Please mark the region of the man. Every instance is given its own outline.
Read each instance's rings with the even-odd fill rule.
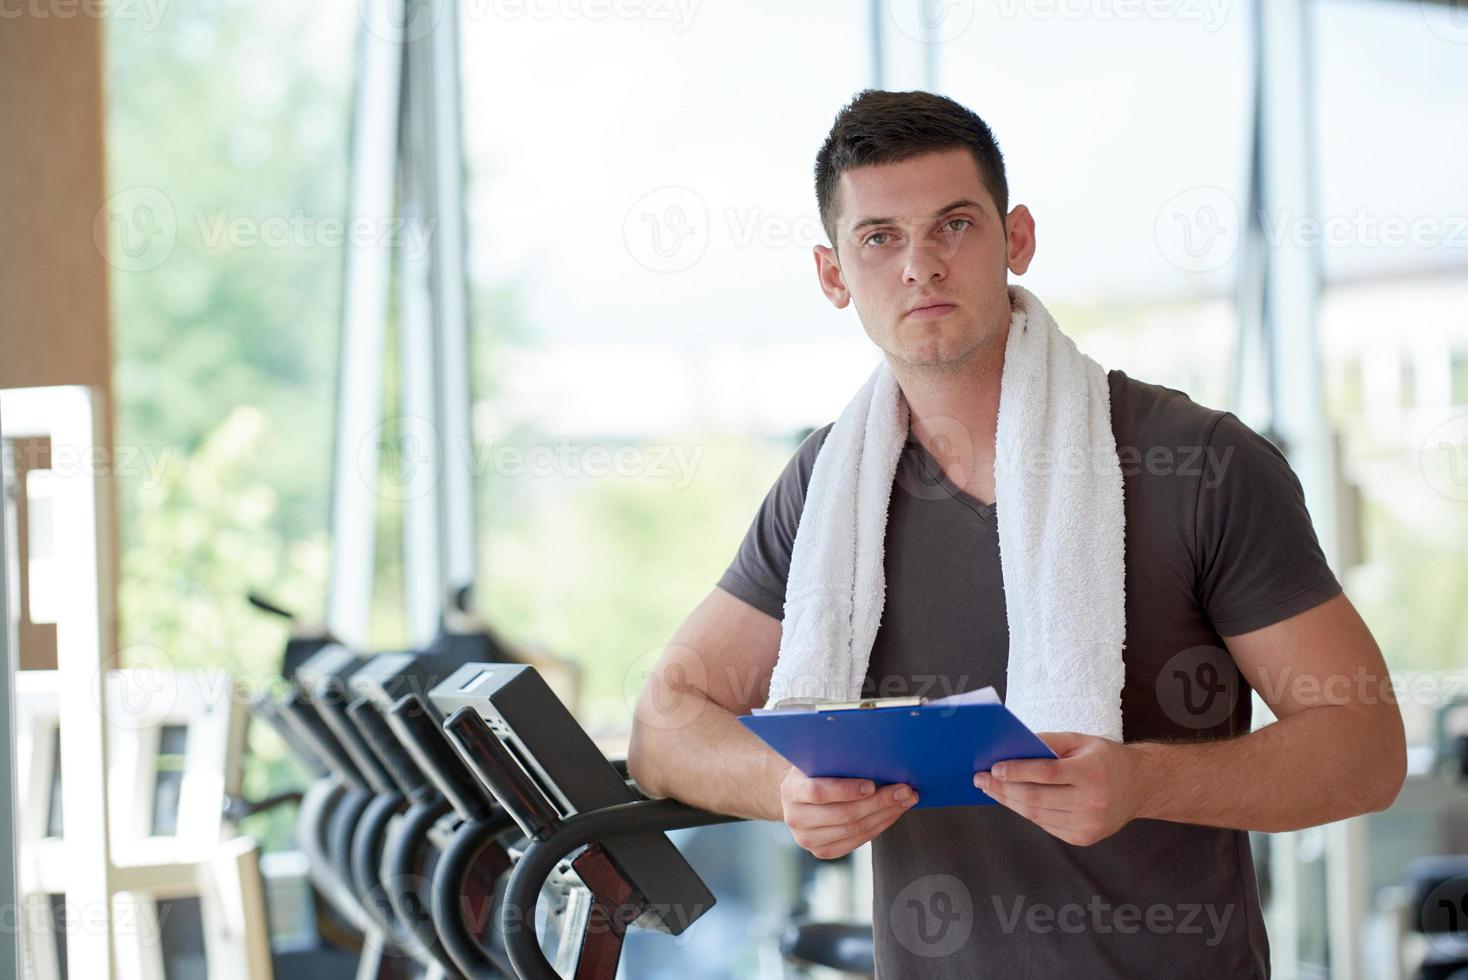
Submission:
[[[718,811],[783,822],[813,856],[832,859],[873,840],[876,958],[883,977],[1266,977],[1268,950],[1246,831],[1289,831],[1387,807],[1405,775],[1404,735],[1381,653],[1322,557],[1296,477],[1277,449],[1230,414],[1198,406],[1182,393],[1111,371],[1108,376],[1112,427],[1124,484],[1126,641],[1122,742],[1064,731],[1039,733],[1059,759],[1004,762],[974,781],[1001,806],[916,809],[910,787],[802,775],[740,725],[735,717],[763,704],[780,645],[785,585],[810,475],[829,426],[806,439],[771,490],[726,574],[677,632],[639,699],[629,764],[643,789]],[[898,382],[911,418],[889,505],[885,541],[886,600],[862,691],[875,695],[943,695],[993,684],[1004,697],[1009,636],[995,517],[995,432],[1011,307],[1006,274],[1023,275],[1036,252],[1035,221],[1023,204],[1010,209],[1001,153],[984,121],[953,101],[929,94],[867,91],[841,111],[816,161],[817,199],[831,246],[814,249],[820,288],[838,309],[851,304]],[[1250,733],[1250,694],[1256,689],[1279,721]]]

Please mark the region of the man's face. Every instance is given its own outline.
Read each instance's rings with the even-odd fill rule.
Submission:
[[[978,165],[967,148],[933,152],[899,163],[858,168],[845,172],[839,180],[834,250],[818,245],[815,255],[823,289],[838,309],[853,301],[866,332],[890,359],[916,367],[951,368],[965,363],[976,352],[1005,338],[1010,318],[1006,271],[1024,272],[1034,248],[1033,222],[1023,205],[1011,211],[1007,229],[980,177]]]

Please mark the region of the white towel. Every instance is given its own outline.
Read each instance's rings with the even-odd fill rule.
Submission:
[[[1005,350],[997,424],[995,474],[996,511],[1009,633],[1006,704],[1032,731],[1079,731],[1120,741],[1125,629],[1123,482],[1111,424],[1107,372],[1063,334],[1042,304],[1026,288],[1009,286],[1012,318]],[[794,545],[787,586],[782,638],[766,706],[787,698],[859,699],[882,612],[885,592],[884,543],[888,505],[897,466],[909,429],[908,406],[885,359],[835,421],[816,459]]]

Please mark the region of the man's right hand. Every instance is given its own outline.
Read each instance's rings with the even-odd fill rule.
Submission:
[[[891,784],[877,788],[871,780],[847,778],[810,778],[792,765],[781,782],[780,790],[783,818],[797,844],[819,859],[831,859],[843,856],[882,833],[917,802],[916,792],[904,784]]]
[[[644,793],[652,797],[673,797],[693,806],[752,819],[785,822],[799,845],[821,859],[842,856],[884,831],[917,801],[914,790],[894,783],[877,789],[870,780],[835,778],[808,779],[737,719],[765,704],[782,636],[782,622],[716,586],[690,615],[648,673],[638,696],[628,754],[629,771]],[[910,795],[905,803],[895,797],[905,789]]]

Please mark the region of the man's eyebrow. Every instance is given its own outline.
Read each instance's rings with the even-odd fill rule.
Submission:
[[[940,217],[953,211],[966,208],[978,210],[982,210],[982,206],[976,201],[964,198],[953,201],[936,212],[933,217]],[[849,228],[849,233],[853,234],[862,229],[871,226],[891,224],[896,224],[898,219],[888,217],[868,217],[858,221]]]

